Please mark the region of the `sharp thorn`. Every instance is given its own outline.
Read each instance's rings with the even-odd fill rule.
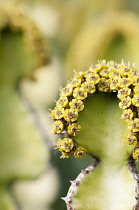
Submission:
[[[61,197],[62,200],[66,201],[67,197]]]

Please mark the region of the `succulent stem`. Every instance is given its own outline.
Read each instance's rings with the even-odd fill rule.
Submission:
[[[87,174],[91,172],[98,166],[99,162],[97,159],[94,159],[93,164],[89,165],[86,169],[81,171],[81,172],[77,177],[75,180],[69,182],[71,182],[71,185],[69,189],[66,197],[60,199],[63,199],[65,202],[67,206],[67,210],[76,210],[73,205],[72,198],[76,193],[77,189],[81,182],[85,177]]]

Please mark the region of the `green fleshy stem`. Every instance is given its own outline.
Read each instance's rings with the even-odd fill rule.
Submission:
[[[87,149],[87,153],[92,154],[99,158],[100,162],[98,166],[93,172],[88,174],[78,187],[77,192],[73,197],[73,205],[76,210],[81,210],[85,209],[94,210],[96,209],[101,210],[105,209],[114,210],[119,210],[117,209],[125,210],[132,209],[135,202],[135,190],[136,182],[133,177],[127,166],[129,158],[133,149],[126,144],[123,138],[124,133],[127,132],[127,128],[126,124],[119,119],[121,115],[121,111],[118,106],[118,100],[114,94],[109,94],[99,93],[91,97],[86,101],[85,108],[84,112],[80,113],[79,118],[79,122],[83,129],[80,133],[75,139],[77,143],[78,143]]]
[[[0,209],[3,210],[16,210],[16,208],[11,198],[7,192],[7,188],[4,186],[0,186]]]
[[[59,149],[66,158],[73,154],[76,158],[83,157],[83,149],[80,149],[78,154],[75,152],[80,148],[86,148],[86,153],[98,160],[99,160],[99,164],[95,170],[87,175],[81,174],[85,177],[79,181],[81,181],[74,195],[74,192],[71,201],[67,194],[66,201],[68,209],[81,210],[87,209],[92,210],[101,210],[105,209],[112,210],[116,210],[120,209],[125,210],[134,208],[135,210],[138,205],[138,199],[136,204],[135,201],[136,191],[138,195],[138,185],[136,188],[136,181],[139,178],[134,176],[138,176],[132,156],[132,152],[134,149],[133,158],[138,160],[138,134],[139,130],[138,117],[138,94],[136,91],[139,85],[139,76],[135,69],[129,65],[127,66],[123,63],[119,65],[107,63],[102,63],[90,68],[85,72],[79,72],[79,74],[75,74],[74,79],[69,82],[66,87],[60,91],[60,96],[68,97],[69,105],[62,104],[62,106],[58,104],[56,108],[52,112],[52,117],[55,121],[55,123],[59,121],[65,125],[62,127],[57,127],[53,123],[54,131],[64,129],[62,132],[69,140],[65,139],[59,141],[57,145]],[[74,98],[84,101],[85,105],[84,111],[80,111],[78,107],[73,109],[69,108],[71,103]],[[73,125],[76,121],[82,128],[78,133],[78,135],[74,135],[69,134],[69,126]],[[91,86],[94,94],[94,83],[96,87],[96,93],[93,95],[87,92],[89,84]],[[134,115],[123,116],[123,113],[121,109],[134,112]],[[129,128],[130,132],[128,136],[128,144],[126,144],[124,137]],[[115,77],[112,72],[118,73],[118,81],[115,85]],[[76,81],[81,79],[80,84],[73,82],[76,77]],[[128,121],[128,125],[124,122],[119,118],[124,118],[124,121]],[[71,139],[74,139],[75,144],[74,147]],[[76,185],[76,180],[72,183]],[[68,205],[72,202],[72,207]],[[130,167],[130,171],[127,166],[128,164]],[[84,85],[88,83],[86,88]],[[125,89],[127,95],[125,96]],[[119,98],[121,101],[119,104]]]
[[[95,64],[98,59],[103,59],[121,61],[121,58],[127,61],[130,60],[130,62],[135,62],[137,67],[139,66],[137,49],[139,48],[139,21],[138,16],[134,13],[127,11],[118,11],[112,12],[110,9],[110,12],[104,12],[103,16],[98,17],[100,18],[95,19],[86,26],[77,36],[72,44],[67,56],[66,69],[67,78],[73,74],[73,69],[76,69],[80,71],[87,68],[91,64]]]
[[[37,177],[45,168],[48,161],[49,153],[46,147],[41,134],[37,127],[35,123],[34,116],[30,111],[26,105],[26,102],[22,100],[20,93],[20,84],[21,78],[31,75],[35,65],[36,65],[36,57],[34,56],[34,52],[28,50],[29,46],[24,42],[24,35],[22,31],[17,32],[12,30],[8,26],[1,31],[0,42],[0,120],[1,118],[0,127],[0,210],[13,210],[16,208],[10,197],[7,186],[11,181],[18,179],[33,179]]]

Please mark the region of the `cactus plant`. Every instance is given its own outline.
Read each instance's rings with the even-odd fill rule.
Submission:
[[[103,57],[109,60],[114,59],[120,62],[121,58],[128,61],[128,58],[132,62],[136,62],[137,67],[139,66],[137,49],[139,48],[139,20],[138,16],[134,13],[130,11],[115,11],[111,12],[105,12],[98,18],[94,19],[85,26],[82,30],[77,36],[73,42],[67,56],[66,68],[67,78],[73,74],[72,70],[74,67],[77,71],[82,70],[88,67],[88,65],[96,63],[98,59],[103,59]],[[86,39],[83,38],[86,37]]]
[[[0,34],[1,32],[0,41],[0,92],[0,117],[1,121],[0,126],[0,163],[1,167],[0,174],[0,210],[12,210],[16,208],[9,194],[9,189],[8,187],[10,182],[16,179],[34,179],[44,170],[49,157],[49,153],[45,145],[41,134],[34,120],[34,115],[31,111],[33,106],[31,105],[29,101],[25,100],[25,96],[21,92],[21,87],[20,85],[23,77],[32,78],[34,68],[39,67],[48,63],[48,58],[45,52],[45,43],[42,35],[33,21],[29,18],[18,8],[15,9],[15,6],[9,2],[0,7]]]
[[[137,182],[138,180],[138,173],[134,163],[139,160],[139,146],[138,142],[139,134],[139,80],[139,74],[133,65],[123,63],[119,64],[112,62],[101,61],[84,72],[76,72],[72,80],[67,83],[66,87],[60,89],[60,97],[58,101],[56,101],[56,107],[51,112],[52,119],[54,120],[52,126],[54,134],[62,134],[65,138],[60,138],[56,144],[56,147],[62,154],[61,158],[68,158],[73,155],[75,158],[79,159],[89,154],[93,159],[93,163],[80,173],[78,177],[73,181],[67,195],[64,199],[67,205],[67,210],[82,210],[86,209],[93,210],[112,209],[116,210],[120,209],[124,210],[131,209],[139,209],[138,197],[139,199]]]

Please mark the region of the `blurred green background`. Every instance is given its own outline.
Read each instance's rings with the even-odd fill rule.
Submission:
[[[75,179],[82,169],[86,168],[92,161],[91,157],[86,157],[80,160],[70,159],[60,159],[61,154],[53,148],[58,136],[51,134],[51,119],[48,113],[55,105],[54,100],[58,99],[58,90],[60,86],[64,86],[68,78],[72,77],[74,68],[77,71],[86,70],[91,64],[95,64],[99,59],[114,60],[119,63],[123,58],[126,63],[129,61],[136,64],[135,67],[139,69],[139,0],[91,0],[0,0],[0,210],[66,210],[66,204],[59,198],[66,196],[70,184],[69,180]]]

